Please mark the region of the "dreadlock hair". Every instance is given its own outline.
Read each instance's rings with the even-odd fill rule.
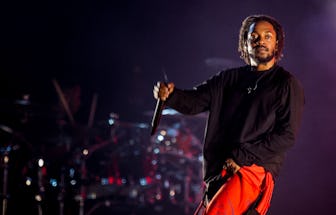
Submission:
[[[240,29],[239,38],[238,52],[240,52],[240,57],[248,64],[250,64],[249,54],[247,53],[246,44],[249,29],[252,24],[255,23],[262,21],[266,21],[272,25],[276,33],[277,47],[277,49],[275,53],[275,59],[277,63],[283,57],[282,50],[283,52],[284,42],[284,37],[285,37],[283,28],[277,20],[270,16],[261,14],[259,15],[252,15],[247,17],[242,23],[242,25]]]

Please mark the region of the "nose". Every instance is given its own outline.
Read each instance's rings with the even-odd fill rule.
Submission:
[[[264,44],[264,40],[260,37],[258,37],[255,42],[257,46],[258,45],[263,45]]]

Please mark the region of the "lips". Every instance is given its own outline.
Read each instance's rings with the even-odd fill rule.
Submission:
[[[259,47],[261,46],[255,48],[256,52],[267,52],[268,50],[268,48],[264,47]]]
[[[267,51],[268,49],[266,47],[262,46],[256,46],[255,49],[258,50],[263,50]]]

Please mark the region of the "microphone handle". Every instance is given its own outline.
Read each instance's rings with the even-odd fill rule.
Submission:
[[[161,117],[162,111],[164,107],[164,101],[163,101],[159,99],[157,99],[157,102],[155,110],[152,121],[151,125],[152,125],[151,135],[153,135],[155,132],[159,124],[160,119]]]

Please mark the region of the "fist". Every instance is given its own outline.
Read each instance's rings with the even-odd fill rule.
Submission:
[[[225,169],[230,172],[234,174],[235,173],[238,171],[239,171],[240,167],[234,160],[230,158],[231,159],[227,159],[224,164],[223,167]]]
[[[153,93],[155,99],[159,99],[163,101],[167,101],[166,100],[169,96],[174,90],[174,83],[170,83],[166,84],[162,82],[158,82],[157,85],[154,86]]]

